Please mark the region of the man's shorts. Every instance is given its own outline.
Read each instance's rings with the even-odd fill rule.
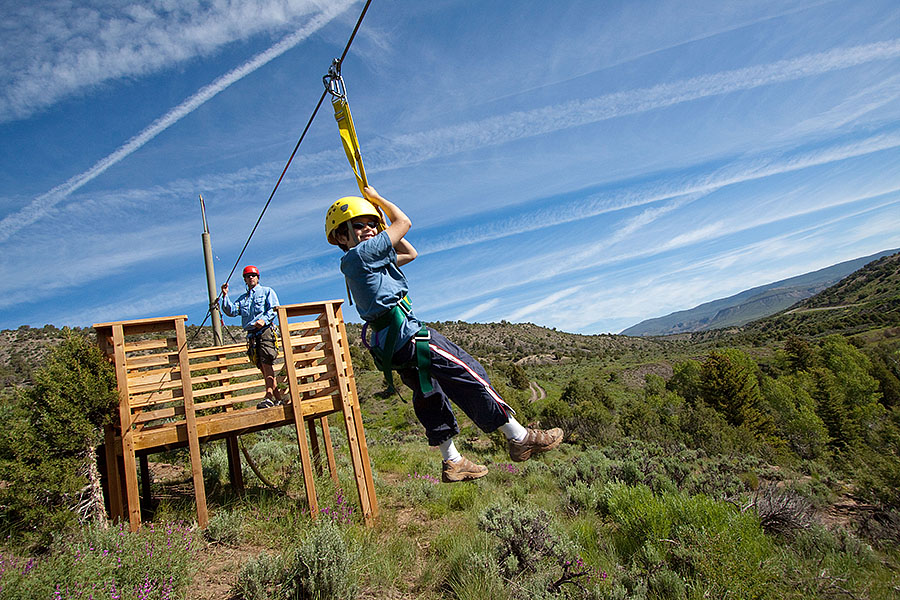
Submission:
[[[262,364],[273,364],[277,358],[278,352],[276,345],[275,334],[272,327],[268,327],[260,333],[247,339],[247,353],[250,361],[258,366]]]

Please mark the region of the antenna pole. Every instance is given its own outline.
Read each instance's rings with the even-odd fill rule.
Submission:
[[[217,301],[218,295],[215,282],[214,268],[210,237],[206,216],[205,205],[204,200],[200,194],[200,203],[203,226],[202,241],[210,306],[210,310],[212,321],[214,345],[219,346],[224,344],[221,315],[219,306]]]

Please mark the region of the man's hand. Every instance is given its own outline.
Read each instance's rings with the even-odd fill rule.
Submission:
[[[221,286],[221,290],[224,295],[227,295],[228,293],[229,286],[227,282]]]
[[[263,328],[266,324],[264,320],[263,319],[259,319],[254,324],[257,330],[258,329]]]

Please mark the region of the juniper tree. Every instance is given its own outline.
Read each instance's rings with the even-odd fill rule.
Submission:
[[[94,344],[81,335],[71,333],[49,353],[43,366],[33,371],[33,387],[18,389],[16,404],[7,408],[7,419],[0,442],[0,479],[10,484],[0,488],[0,506],[6,523],[19,528],[47,528],[60,526],[72,519],[74,506],[82,496],[94,500],[83,505],[93,515],[97,515],[103,504],[97,506],[99,479],[96,472],[95,451],[102,438],[102,426],[111,421],[117,401],[114,370]]]

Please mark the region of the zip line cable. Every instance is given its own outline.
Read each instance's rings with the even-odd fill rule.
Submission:
[[[283,179],[303,140],[329,91],[326,89],[322,94],[290,156],[268,199],[265,204],[242,249],[226,281],[227,284],[230,280],[236,269],[257,228]],[[336,61],[338,68],[348,53],[362,22],[372,0],[367,0],[360,14],[356,24],[340,57]]]

